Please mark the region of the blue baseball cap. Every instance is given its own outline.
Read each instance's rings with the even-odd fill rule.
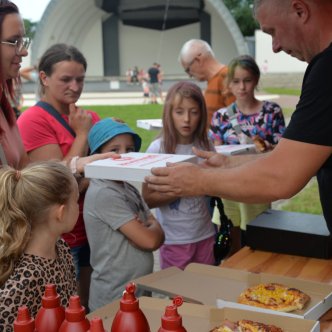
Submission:
[[[118,135],[123,134],[130,134],[133,136],[135,147],[135,151],[138,152],[141,147],[141,140],[140,136],[135,133],[127,124],[115,121],[110,118],[105,118],[94,125],[90,130],[88,136],[88,142],[90,150],[90,154],[96,153],[99,148],[104,144],[112,139]]]

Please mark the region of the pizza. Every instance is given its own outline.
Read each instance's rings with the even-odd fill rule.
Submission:
[[[267,150],[267,146],[265,142],[262,138],[257,135],[252,137],[253,143],[255,144],[256,148],[259,152],[265,152]]]
[[[239,303],[263,308],[286,312],[303,309],[306,304],[310,299],[309,295],[295,288],[290,288],[281,284],[275,283],[263,283],[249,288],[240,294],[238,301]]]
[[[237,322],[231,322],[227,320],[222,324],[209,332],[283,332],[283,329],[280,328],[273,325],[264,324],[259,322],[255,322],[250,320],[240,320]]]

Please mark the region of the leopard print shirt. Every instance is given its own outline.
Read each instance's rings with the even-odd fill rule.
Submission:
[[[12,273],[6,282],[0,287],[0,331],[13,332],[13,323],[17,316],[17,311],[20,306],[25,305],[29,308],[30,314],[34,319],[41,306],[41,299],[44,293],[46,283],[56,284],[57,292],[60,296],[62,306],[66,307],[68,305],[70,296],[76,294],[77,289],[74,264],[68,245],[62,239],[57,242],[56,248],[57,252],[57,259],[48,259],[41,257],[27,254],[23,254],[20,259],[16,264]]]

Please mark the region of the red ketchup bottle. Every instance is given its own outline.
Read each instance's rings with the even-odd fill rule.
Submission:
[[[69,302],[69,306],[65,310],[65,319],[60,327],[59,332],[86,332],[90,329],[90,325],[85,313],[85,308],[81,305],[79,296],[75,295],[70,297]]]
[[[100,317],[96,317],[91,320],[90,321],[90,330],[89,328],[88,332],[106,332],[106,330],[104,328],[102,320]]]
[[[161,319],[161,326],[158,331],[159,332],[187,332],[185,328],[183,327],[182,323],[182,319],[181,315],[178,314],[177,308],[183,304],[183,298],[178,296],[173,299],[173,305],[168,306],[166,307],[165,312]]]
[[[35,322],[33,318],[32,318],[28,309],[26,306],[22,306],[18,308],[18,313],[13,325],[14,325],[14,332],[35,332]]]
[[[129,283],[126,287],[126,289],[120,302],[120,308],[117,313],[112,323],[111,332],[150,332],[150,328],[147,320],[145,316],[139,307],[139,300],[135,297],[136,285],[133,283]]]
[[[65,318],[65,309],[60,304],[60,297],[56,291],[56,286],[53,284],[47,284],[45,287],[45,292],[42,298],[42,307],[38,312],[35,318],[35,325],[38,332],[58,332],[61,325]]]

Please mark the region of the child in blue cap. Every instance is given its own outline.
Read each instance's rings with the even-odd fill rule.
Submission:
[[[92,311],[121,297],[126,285],[130,281],[153,271],[153,251],[159,248],[164,241],[164,233],[158,222],[154,217],[137,189],[127,182],[102,179],[91,179],[84,203],[84,219],[91,252],[90,262],[93,269],[90,288],[89,307]],[[88,139],[91,154],[109,151],[113,151],[119,154],[131,152],[138,152],[141,146],[141,138],[126,124],[107,118],[95,124],[89,132]]]

